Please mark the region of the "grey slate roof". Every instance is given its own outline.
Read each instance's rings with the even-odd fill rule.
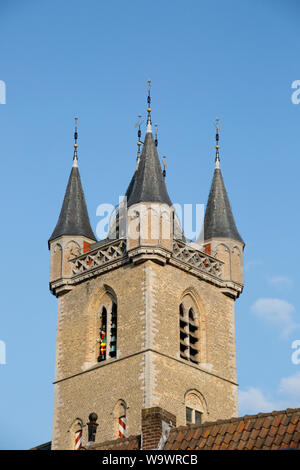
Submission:
[[[91,239],[96,240],[90,224],[88,213],[80,176],[79,171],[77,167],[73,167],[69,179],[63,203],[57,224],[49,240],[50,241],[63,235],[80,235],[85,236]]]
[[[207,204],[204,221],[204,239],[207,240],[211,238],[231,238],[242,243],[244,243],[237,229],[234,219],[229,200],[220,168],[216,168],[215,170]]]
[[[136,203],[143,202],[160,202],[171,206],[172,204],[168,194],[164,178],[163,177],[158,155],[153,138],[152,132],[148,132],[146,135],[141,157],[139,165],[132,179],[126,192],[127,200],[127,205],[128,207]]]

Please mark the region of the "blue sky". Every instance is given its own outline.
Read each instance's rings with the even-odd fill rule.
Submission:
[[[300,406],[300,365],[292,363],[292,342],[300,338],[300,307],[298,291],[299,176],[300,105],[291,103],[292,82],[300,78],[299,1],[218,0],[156,1],[149,2],[127,1],[9,1],[2,0],[0,7],[0,36],[1,48],[0,79],[6,83],[6,105],[0,104],[0,129],[2,238],[1,273],[2,301],[0,339],[6,343],[6,365],[0,365],[1,402],[0,407],[0,449],[27,448],[51,439],[57,301],[48,291],[49,259],[47,241],[56,223],[72,163],[73,117],[79,115],[79,165],[93,229],[97,226],[96,208],[101,203],[117,203],[119,195],[124,193],[135,167],[136,151],[136,120],[139,113],[146,114],[146,80],[152,78],[152,120],[159,123],[159,153],[167,155],[167,185],[172,201],[182,203],[206,203],[214,166],[214,121],[217,115],[221,120],[221,168],[239,230],[245,241],[245,289],[236,306],[237,359],[241,414]]]

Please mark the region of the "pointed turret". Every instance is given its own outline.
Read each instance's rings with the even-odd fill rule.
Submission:
[[[127,193],[127,201],[128,207],[139,202],[157,202],[164,203],[170,206],[172,204],[168,194],[166,186],[154,141],[152,132],[147,130],[144,144],[140,161],[132,182],[129,186]]]
[[[127,234],[127,249],[130,250],[141,245],[159,245],[169,250],[172,244],[173,232],[172,223],[174,215],[171,201],[167,191],[164,175],[160,162],[157,150],[158,141],[156,132],[154,138],[152,130],[151,113],[150,81],[148,81],[147,112],[147,124],[146,133],[141,154],[138,150],[137,166],[126,192],[128,213]],[[139,123],[138,145],[141,143],[140,118]]]
[[[243,284],[243,262],[242,255],[245,244],[238,231],[234,218],[225,186],[220,167],[219,146],[219,119],[217,119],[216,128],[216,150],[215,167],[213,179],[208,199],[204,220],[204,241],[205,251],[210,254],[211,253],[224,262],[224,278]]]
[[[214,171],[213,179],[210,191],[204,219],[204,235],[205,239],[218,238],[229,238],[244,243],[237,229],[231,208],[229,200],[223,179],[221,169],[216,167]]]
[[[126,193],[128,207],[134,204],[142,202],[154,202],[163,203],[171,206],[172,204],[167,191],[165,180],[163,176],[157,150],[157,136],[153,138],[151,118],[151,109],[150,105],[151,101],[150,92],[150,82],[149,80],[148,97],[147,99],[148,103],[147,114],[148,112],[146,134],[141,156],[139,159],[135,173],[130,183]]]
[[[75,136],[73,163],[63,203],[57,224],[49,240],[50,258],[51,265],[50,270],[50,289],[57,295],[68,290],[65,279],[71,276],[72,272],[72,264],[70,260],[84,251],[89,249],[90,244],[97,240],[91,227],[85,199],[78,167],[77,144],[77,118],[75,118]]]
[[[220,167],[219,146],[219,132],[220,128],[218,123],[219,119],[216,119],[216,150],[215,167],[213,179],[208,199],[204,221],[204,236],[205,240],[213,238],[229,238],[244,243],[237,229],[230,204],[227,192],[225,186]]]
[[[89,218],[84,194],[78,167],[77,144],[77,122],[75,125],[75,138],[74,151],[73,164],[68,183],[63,203],[57,224],[49,240],[49,242],[61,236],[65,235],[70,236],[75,235],[79,235],[87,237],[95,241],[96,239],[91,227]]]
[[[92,230],[90,223],[85,199],[78,167],[73,165],[69,179],[63,203],[57,224],[49,240],[49,242],[61,236],[66,235],[70,236],[73,235],[80,235],[85,236],[93,240],[96,240],[95,236]]]

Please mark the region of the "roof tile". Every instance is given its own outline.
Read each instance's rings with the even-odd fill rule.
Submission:
[[[218,434],[219,430],[219,429],[218,425],[214,425],[211,430],[211,435],[214,437]]]
[[[228,447],[228,445],[223,441],[220,447],[221,450],[226,450]]]
[[[294,415],[291,417],[291,421],[293,424],[297,424],[298,428],[300,424],[300,412],[299,415]]]
[[[242,421],[241,421],[238,426],[237,428],[237,432],[241,433],[245,428],[245,423]]]
[[[202,433],[202,427],[197,427],[199,428],[194,429],[194,439],[199,439]]]
[[[285,444],[289,444],[292,439],[292,435],[287,433],[283,436],[282,443]]]
[[[214,439],[212,435],[210,435],[207,440],[206,445],[208,448],[212,448],[214,441]]]
[[[248,441],[250,434],[250,432],[245,430],[244,430],[241,435],[240,438],[240,439],[244,441]]]
[[[291,441],[289,446],[293,448],[296,448],[300,450],[300,444],[299,440],[293,440]]]
[[[274,441],[273,437],[269,436],[267,436],[264,443],[264,448],[267,448],[265,449],[271,448],[271,447],[273,443],[273,439]]]
[[[281,417],[277,415],[274,417],[273,426],[279,427],[277,426],[279,426],[281,421]]]
[[[232,434],[226,433],[223,441],[224,442],[227,444],[229,444],[229,443],[232,439]]]
[[[245,448],[249,450],[252,450],[255,444],[255,440],[250,438],[245,444]]]
[[[268,433],[268,429],[263,427],[262,427],[260,431],[259,435],[261,438],[265,438],[266,437]]]
[[[245,424],[245,429],[249,431],[251,431],[253,429],[254,425],[254,420],[251,420],[249,418]]]
[[[277,434],[280,434],[278,435],[283,436],[286,432],[287,428],[282,424],[281,423],[278,429]]]
[[[276,436],[277,435],[278,429],[275,425],[272,425],[269,429],[269,430],[268,434],[273,437],[274,436]]]
[[[186,438],[186,440],[189,441],[192,439],[193,439],[194,435],[195,434],[193,429],[192,429],[187,433]]]
[[[241,441],[238,443],[237,450],[243,450],[245,446],[245,442]]]
[[[292,438],[294,442],[295,441],[298,441],[300,444],[300,433],[299,431],[295,431]]]
[[[289,434],[293,434],[296,428],[296,424],[294,424],[290,423],[287,428],[286,430]]]

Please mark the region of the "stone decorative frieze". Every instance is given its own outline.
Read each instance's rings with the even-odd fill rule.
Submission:
[[[214,276],[218,278],[222,278],[223,268],[223,262],[193,247],[191,247],[187,244],[178,240],[174,240],[173,245],[173,251],[172,255],[174,258],[187,264],[192,268],[196,268],[206,273]]]
[[[79,275],[84,273],[88,271],[94,270],[104,265],[106,265],[126,256],[126,241],[123,239],[118,239],[111,242],[79,256],[71,260],[74,265],[72,269],[73,276]]]
[[[222,278],[222,270],[223,262],[185,243],[178,240],[174,240],[172,253],[158,246],[141,246],[127,253],[126,250],[126,240],[119,239],[102,246],[72,259],[73,267],[72,269],[73,277],[96,270],[100,267],[116,262],[118,260],[127,256],[135,262],[135,258],[138,258],[140,262],[149,257],[149,259],[155,257],[164,259],[164,265],[168,259],[173,258],[188,265],[191,268],[195,268],[207,274],[218,278]]]

